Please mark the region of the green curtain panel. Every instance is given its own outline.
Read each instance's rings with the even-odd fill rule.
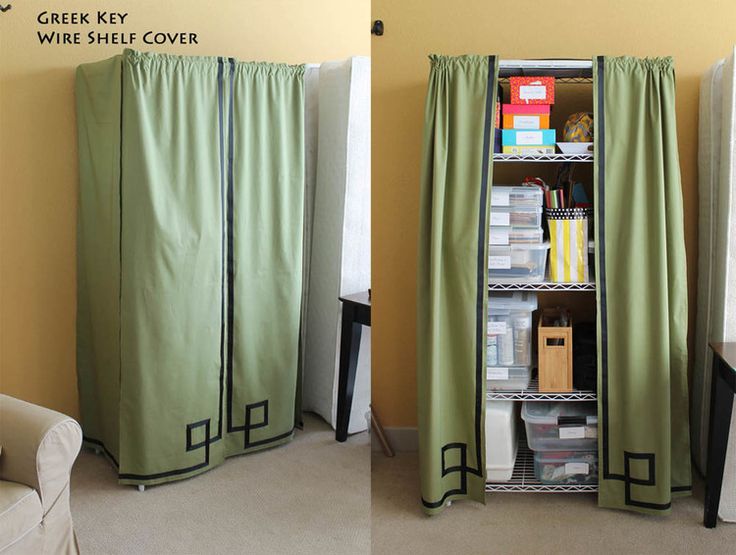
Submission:
[[[670,510],[672,498],[691,492],[687,376],[687,292],[682,199],[675,120],[675,77],[672,59],[594,58],[595,121],[595,205],[596,273],[599,343],[599,505],[662,515]]]
[[[226,457],[274,446],[290,440],[294,428],[298,369],[304,196],[304,115],[303,66],[237,62],[229,58],[168,56],[126,50],[122,56],[78,68],[76,85],[80,174],[78,237],[78,372],[82,421],[87,443],[103,448],[118,469],[120,483],[153,484],[189,477],[220,463]]]
[[[485,503],[485,473],[484,423],[485,415],[485,348],[487,297],[487,256],[495,98],[498,71],[496,57],[467,56],[455,57],[430,56],[431,68],[426,102],[421,187],[418,265],[418,363],[417,367],[419,442],[422,506],[429,515],[441,511],[448,500],[468,498]]]

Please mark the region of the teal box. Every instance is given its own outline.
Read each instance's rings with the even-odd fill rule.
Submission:
[[[549,145],[554,146],[556,143],[556,129],[550,129],[528,130],[526,129],[502,129],[502,146],[536,146]]]

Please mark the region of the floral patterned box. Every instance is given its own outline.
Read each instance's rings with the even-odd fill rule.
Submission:
[[[550,76],[541,77],[527,76],[509,77],[511,104],[546,104],[550,105],[554,104],[555,88],[555,78]]]

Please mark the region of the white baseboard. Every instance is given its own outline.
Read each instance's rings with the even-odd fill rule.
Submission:
[[[393,428],[384,428],[385,435],[392,448],[397,452],[414,452],[418,451],[418,437],[417,428],[405,427],[397,427]],[[374,431],[371,431],[371,445],[373,451],[382,451],[381,446]]]

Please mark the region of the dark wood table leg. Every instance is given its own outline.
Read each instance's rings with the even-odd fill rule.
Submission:
[[[704,518],[704,525],[708,528],[716,528],[726,454],[732,409],[734,399],[734,393],[725,381],[721,374],[723,361],[714,353],[712,375],[709,436]]]
[[[356,307],[351,303],[343,301],[341,332],[339,368],[336,438],[337,442],[343,442],[347,439],[355,382],[362,331],[362,325],[356,321]]]

